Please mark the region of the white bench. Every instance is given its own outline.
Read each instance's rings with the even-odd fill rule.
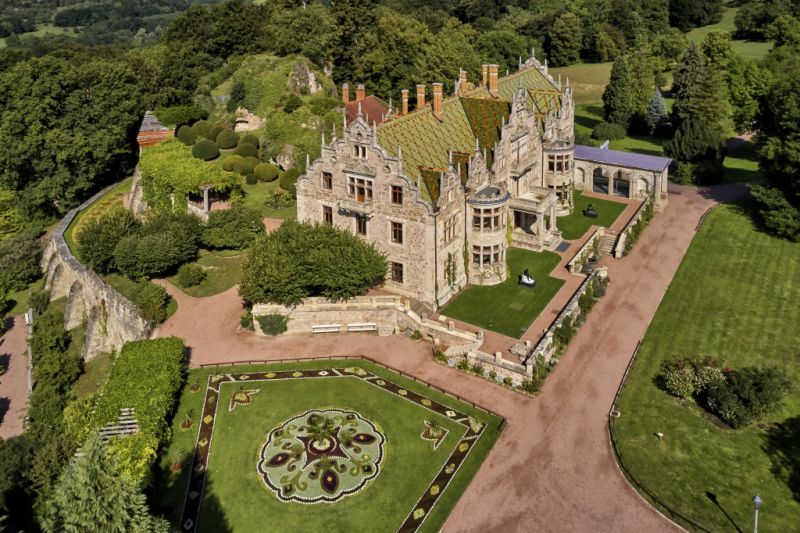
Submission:
[[[358,332],[373,331],[377,331],[377,323],[355,323],[347,325],[347,332]]]
[[[312,325],[312,334],[321,333],[329,333],[334,332],[338,333],[341,329],[341,324],[323,324],[321,325]]]

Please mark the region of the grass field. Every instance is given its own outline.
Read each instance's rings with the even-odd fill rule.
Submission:
[[[489,286],[469,286],[441,311],[443,315],[515,338],[520,338],[530,325],[547,305],[565,281],[548,276],[560,261],[559,255],[549,252],[538,253],[516,248],[508,248],[506,257],[509,274],[508,279],[500,284]],[[536,285],[533,289],[519,285],[517,278],[526,268],[536,281]]]
[[[549,69],[550,74],[557,79],[560,73],[562,77],[562,83],[566,83],[568,77],[573,90],[573,98],[576,104],[589,104],[602,102],[602,95],[610,78],[610,74],[613,63],[610,61],[605,63],[581,63],[563,67]]]
[[[38,29],[32,32],[24,33],[19,35],[20,39],[23,41],[31,37],[43,37],[46,35],[70,35],[74,33],[72,28],[65,28],[56,26],[49,24],[39,24]],[[5,38],[0,38],[0,48],[5,48],[7,45]]]
[[[605,227],[610,227],[625,209],[626,204],[609,200],[585,197],[580,191],[575,191],[573,195],[574,205],[573,212],[569,215],[557,218],[557,224],[558,228],[562,233],[562,237],[567,240],[573,240],[582,237],[589,229],[593,225]],[[583,210],[591,203],[598,213],[598,218],[594,219],[583,216]]]
[[[80,260],[76,247],[75,236],[80,233],[81,227],[89,221],[102,216],[115,207],[122,206],[123,197],[130,191],[132,178],[126,178],[99,198],[87,208],[77,214],[67,229],[64,234],[64,238],[72,253]]]
[[[381,387],[356,377],[329,377],[248,381],[246,389],[260,389],[252,398],[252,403],[229,410],[230,395],[242,387],[233,382],[220,385],[220,406],[217,410],[205,489],[200,509],[199,531],[257,531],[270,530],[339,531],[397,530],[462,441],[464,426],[413,401],[388,392]],[[257,470],[261,449],[270,431],[298,414],[311,409],[341,409],[354,411],[371,422],[385,438],[383,459],[379,466],[379,473],[358,492],[331,503],[303,504],[279,499],[268,487]],[[202,384],[200,392],[191,393],[188,387],[184,390],[173,428],[173,443],[161,461],[155,500],[176,526],[180,520],[188,479],[188,466],[179,474],[170,473],[169,464],[175,453],[193,450],[208,376],[218,372],[254,373],[268,371],[326,369],[358,366],[415,393],[488,424],[428,515],[419,531],[438,531],[499,435],[499,419],[389,371],[362,361],[308,361],[277,365],[191,371],[188,381]],[[426,420],[434,419],[448,432],[438,448],[420,437]],[[186,432],[179,425],[187,411],[195,420],[195,426]]]
[[[243,187],[245,194],[243,205],[260,213],[262,217],[276,218],[281,219],[296,219],[296,205],[281,209],[276,209],[265,207],[264,202],[267,194],[278,191],[282,191],[277,180],[270,182],[259,182],[255,184],[244,184]]]
[[[201,266],[207,275],[205,280],[198,285],[192,287],[184,288],[178,284],[177,275],[170,277],[168,281],[190,296],[197,297],[206,297],[221,293],[238,283],[241,277],[243,264],[248,256],[242,251],[235,255],[205,250],[200,250],[198,259],[193,263]]]
[[[710,213],[690,247],[653,320],[629,376],[620,404],[621,417],[613,423],[621,454],[633,475],[670,507],[714,531],[751,530],[753,509],[750,499],[757,492],[765,501],[758,524],[766,531],[798,531],[800,512],[800,381],[800,283],[800,244],[783,241],[758,231],[742,206],[723,206]],[[779,413],[755,426],[734,431],[712,423],[698,406],[682,404],[661,390],[653,383],[664,361],[684,357],[720,356],[733,368],[755,365],[773,365],[785,368],[795,386]],[[661,441],[654,436],[657,431],[665,435]],[[720,505],[712,503],[713,494]]]
[[[688,41],[699,45],[706,36],[712,31],[722,31],[733,32],[736,30],[734,20],[738,7],[723,7],[723,15],[721,21],[718,23],[693,29],[686,34]],[[735,52],[742,57],[748,59],[762,59],[772,47],[772,43],[766,42],[758,42],[739,40],[734,40],[732,44]]]

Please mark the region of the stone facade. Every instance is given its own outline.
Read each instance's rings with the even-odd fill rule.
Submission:
[[[462,71],[454,96],[443,98],[441,83],[433,84],[431,103],[425,104],[425,85],[417,85],[417,109],[408,113],[408,91],[403,90],[401,110],[390,109],[382,124],[369,123],[360,111],[352,121],[345,119],[340,137],[335,133],[328,143],[323,135],[321,157],[309,165],[297,183],[297,214],[300,221],[333,224],[359,235],[386,254],[389,264],[386,287],[397,293],[420,300],[435,309],[445,304],[467,284],[498,284],[507,278],[506,252],[510,245],[535,251],[554,250],[562,240],[556,219],[573,211],[572,188],[591,190],[591,182],[576,179],[574,152],[574,105],[568,80],[564,86],[549,75],[547,68],[532,56],[513,74],[498,79],[496,65],[485,65],[481,85],[470,84]],[[640,187],[636,181],[630,190],[634,196],[665,189],[664,183],[655,178]]]
[[[41,263],[51,300],[66,297],[65,329],[70,330],[86,322],[86,333],[81,356],[87,361],[101,353],[120,350],[124,342],[147,339],[152,330],[152,323],[142,318],[137,307],[105,282],[95,273],[81,264],[71,253],[63,235],[77,214],[110,189],[105,189],[77,208],[71,210],[59,224],[45,247]]]

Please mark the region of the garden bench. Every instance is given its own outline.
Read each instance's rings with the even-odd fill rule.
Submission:
[[[377,323],[356,323],[352,324],[347,324],[347,332],[352,332],[377,331]]]
[[[338,333],[341,329],[341,324],[323,324],[321,325],[312,325],[312,334],[321,333],[329,333],[334,332]]]

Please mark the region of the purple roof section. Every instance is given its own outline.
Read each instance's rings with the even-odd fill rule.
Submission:
[[[579,145],[575,145],[574,150],[574,159],[585,160],[601,163],[645,170],[656,172],[662,172],[669,166],[672,161],[670,158],[660,157],[621,151],[604,149]]]

